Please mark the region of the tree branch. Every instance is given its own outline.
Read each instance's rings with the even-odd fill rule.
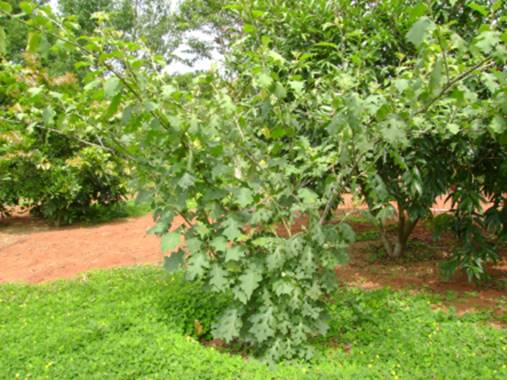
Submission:
[[[481,61],[468,69],[448,82],[444,87],[426,106],[415,112],[415,115],[428,111],[431,106],[451,89],[451,88],[474,72],[475,70],[479,69],[486,64],[490,64],[492,60],[492,57],[487,57]]]

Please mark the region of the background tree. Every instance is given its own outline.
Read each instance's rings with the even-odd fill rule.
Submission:
[[[111,16],[111,23],[114,28],[125,33],[125,37],[132,41],[142,38],[153,51],[168,57],[178,43],[174,33],[173,16],[177,6],[177,1],[171,0],[59,0],[58,7],[62,15],[75,15],[83,34],[91,34],[97,26],[97,20],[91,16],[97,12],[108,12]]]

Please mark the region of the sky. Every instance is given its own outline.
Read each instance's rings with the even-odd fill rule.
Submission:
[[[174,62],[167,66],[164,71],[168,73],[185,73],[197,71],[202,70],[208,70],[214,65],[220,66],[220,62],[222,62],[223,58],[217,51],[212,52],[212,59],[201,59],[193,64],[193,66],[187,65],[181,62]],[[212,42],[215,36],[203,32],[197,31],[192,33],[192,37],[197,38],[205,42]],[[192,58],[192,55],[187,55],[184,51],[188,46],[183,45],[174,53],[177,55],[185,59]],[[52,7],[56,11],[58,7],[58,0],[50,0],[49,2]]]
[[[50,4],[53,8],[54,9],[55,9],[56,11],[57,7],[58,0],[50,0]]]

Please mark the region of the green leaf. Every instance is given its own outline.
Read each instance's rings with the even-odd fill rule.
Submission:
[[[184,261],[184,252],[180,251],[176,252],[174,252],[168,256],[164,256],[164,268],[170,273],[172,273],[179,269],[182,265]]]
[[[226,263],[230,261],[239,261],[245,256],[245,252],[244,251],[241,247],[237,246],[229,248],[227,248],[226,251],[225,261]]]
[[[27,46],[26,50],[29,52],[34,53],[38,52],[42,44],[42,37],[40,33],[38,32],[30,32],[28,35]]]
[[[191,174],[187,173],[185,173],[180,179],[178,182],[178,186],[185,190],[189,188],[194,185],[195,181],[195,179]]]
[[[118,93],[120,89],[120,80],[119,78],[115,76],[111,76],[111,77],[107,79],[104,83],[104,92],[106,97],[110,99],[116,96]]]
[[[312,46],[319,47],[325,47],[334,49],[339,50],[339,46],[337,44],[329,42],[323,41],[321,42],[316,43]]]
[[[256,80],[258,84],[261,88],[266,88],[270,87],[273,82],[272,76],[268,74],[270,73],[262,73],[260,74],[259,74]]]
[[[479,13],[483,16],[487,17],[489,14],[488,10],[485,6],[481,5],[478,4],[474,2],[471,2],[466,4],[467,7]]]
[[[47,106],[43,111],[42,116],[43,121],[46,126],[51,125],[53,124],[56,113],[55,112],[51,106]]]
[[[228,217],[224,223],[223,223],[226,227],[223,232],[224,235],[230,240],[236,240],[242,236],[244,235],[240,229],[241,225],[232,217]]]
[[[159,108],[159,106],[157,103],[150,101],[145,101],[143,104],[145,110],[149,112],[151,112]],[[176,127],[180,127],[178,126],[176,126],[174,122],[174,119],[171,119],[171,124]]]
[[[381,133],[385,140],[393,145],[397,145],[402,144],[407,141],[406,134],[404,128],[404,123],[399,119],[392,117],[387,123],[382,126]]]
[[[415,23],[412,26],[406,35],[406,39],[417,47],[419,47],[424,41],[430,32],[434,29],[435,25],[433,21],[427,17],[423,16]]]
[[[340,223],[338,227],[339,232],[340,234],[347,243],[351,243],[355,241],[356,237],[355,233],[351,226],[349,224],[345,223]]]
[[[242,323],[238,309],[228,309],[220,318],[218,322],[214,324],[213,329],[213,335],[215,338],[222,339],[227,343],[231,342],[231,341],[239,336],[242,327]]]
[[[174,249],[181,244],[180,234],[175,232],[171,232],[162,236],[161,243],[161,247],[162,253],[166,253],[166,252],[174,250]]]
[[[448,123],[446,124],[446,128],[452,135],[456,135],[460,130],[460,126],[458,124],[454,123]]]
[[[287,91],[283,85],[281,83],[277,82],[275,86],[274,93],[279,99],[284,99],[287,95]]]
[[[4,30],[0,25],[0,56],[4,56],[6,54],[7,50],[7,44],[6,35]]]
[[[253,203],[253,197],[252,192],[250,189],[246,188],[241,188],[237,194],[236,199],[237,197],[237,203],[241,208],[245,208]]]
[[[262,275],[256,270],[250,267],[244,274],[240,276],[239,281],[240,279],[239,289],[235,290],[234,296],[240,301],[245,304],[248,302],[256,288],[257,288],[259,284],[262,279]]]
[[[289,281],[282,279],[276,281],[273,285],[273,289],[276,295],[279,296],[285,295],[289,295],[293,292],[294,288],[294,287]]]
[[[103,119],[108,120],[116,114],[121,103],[122,98],[122,94],[118,93],[111,101],[109,106],[106,111],[103,115]]]
[[[394,85],[400,94],[401,94],[408,88],[410,83],[408,80],[404,79],[398,79],[394,81]]]
[[[496,31],[485,31],[479,35],[475,44],[476,47],[486,54],[490,54],[497,44],[500,43],[500,32]]]
[[[0,1],[0,10],[9,14],[12,12],[12,6],[8,3],[4,1]]]
[[[431,91],[434,93],[441,87],[442,78],[443,66],[441,59],[437,60],[431,73],[429,86]]]
[[[256,29],[253,25],[247,23],[243,25],[243,29],[245,33],[249,33],[250,34],[254,33]]]
[[[33,7],[29,2],[23,1],[19,3],[19,6],[20,8],[25,14],[30,15],[32,14],[34,8]]]
[[[506,131],[507,127],[507,119],[505,118],[500,115],[495,115],[492,120],[488,127],[490,131],[494,133],[495,134],[499,135]]]
[[[188,276],[190,280],[194,280],[202,277],[205,273],[205,269],[209,267],[209,259],[206,254],[202,253],[192,254],[188,260],[187,276]]]
[[[213,239],[210,244],[216,252],[225,252],[227,249],[227,240],[222,236],[218,236]]]
[[[266,259],[266,263],[268,271],[272,272],[282,267],[282,266],[285,262],[285,257],[283,252],[281,248],[278,247],[274,252],[268,254]]]
[[[298,191],[298,196],[304,203],[309,204],[316,204],[318,200],[318,195],[314,192],[307,188],[303,188]]]
[[[289,81],[288,83],[289,85],[293,90],[296,96],[301,96],[303,95],[304,85],[305,85],[303,81]]]
[[[271,50],[268,52],[268,56],[274,61],[278,64],[281,65],[285,63],[286,63],[286,61],[283,56],[282,56],[278,53],[275,51]]]
[[[275,331],[276,321],[273,314],[273,307],[268,307],[260,313],[253,314],[249,319],[252,324],[252,326],[249,331],[256,339],[260,343],[262,343],[270,338],[274,336]]]
[[[255,212],[251,215],[251,223],[255,224],[268,222],[273,215],[272,211],[265,208],[261,208],[257,207]]]
[[[220,265],[214,264],[211,269],[210,272],[210,278],[209,282],[213,290],[217,292],[223,292],[227,287],[229,282],[227,278],[227,271],[223,270]]]
[[[190,239],[186,239],[186,246],[191,254],[197,254],[201,252],[202,244],[201,240],[200,240],[197,238],[188,238]]]

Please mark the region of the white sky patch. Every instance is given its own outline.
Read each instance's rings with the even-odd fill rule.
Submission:
[[[55,11],[57,10],[58,6],[58,0],[50,0],[49,3]]]
[[[174,61],[165,68],[164,71],[169,74],[177,73],[181,74],[191,72],[209,70],[212,66],[216,66],[219,70],[223,65],[224,57],[219,53],[217,49],[213,49],[211,52],[211,58],[200,59],[194,62],[192,66],[191,66],[179,61]],[[215,36],[211,33],[201,30],[197,30],[188,34],[188,37],[199,40],[209,45],[215,45]],[[174,52],[174,55],[182,59],[186,59],[191,60],[195,58],[194,54],[188,52],[189,46],[184,43]]]
[[[180,74],[199,71],[205,71],[211,69],[214,65],[219,68],[223,67],[223,57],[216,49],[211,52],[211,59],[200,59],[194,62],[192,66],[179,61],[175,61],[168,65],[163,71],[169,74]],[[215,35],[202,31],[193,31],[190,36],[200,40],[208,44],[214,44]],[[177,56],[183,59],[192,60],[196,56],[184,51],[188,49],[188,45],[183,44],[173,53]],[[58,10],[58,0],[49,0],[49,3],[56,13]],[[171,1],[171,5],[178,6],[179,0]]]

